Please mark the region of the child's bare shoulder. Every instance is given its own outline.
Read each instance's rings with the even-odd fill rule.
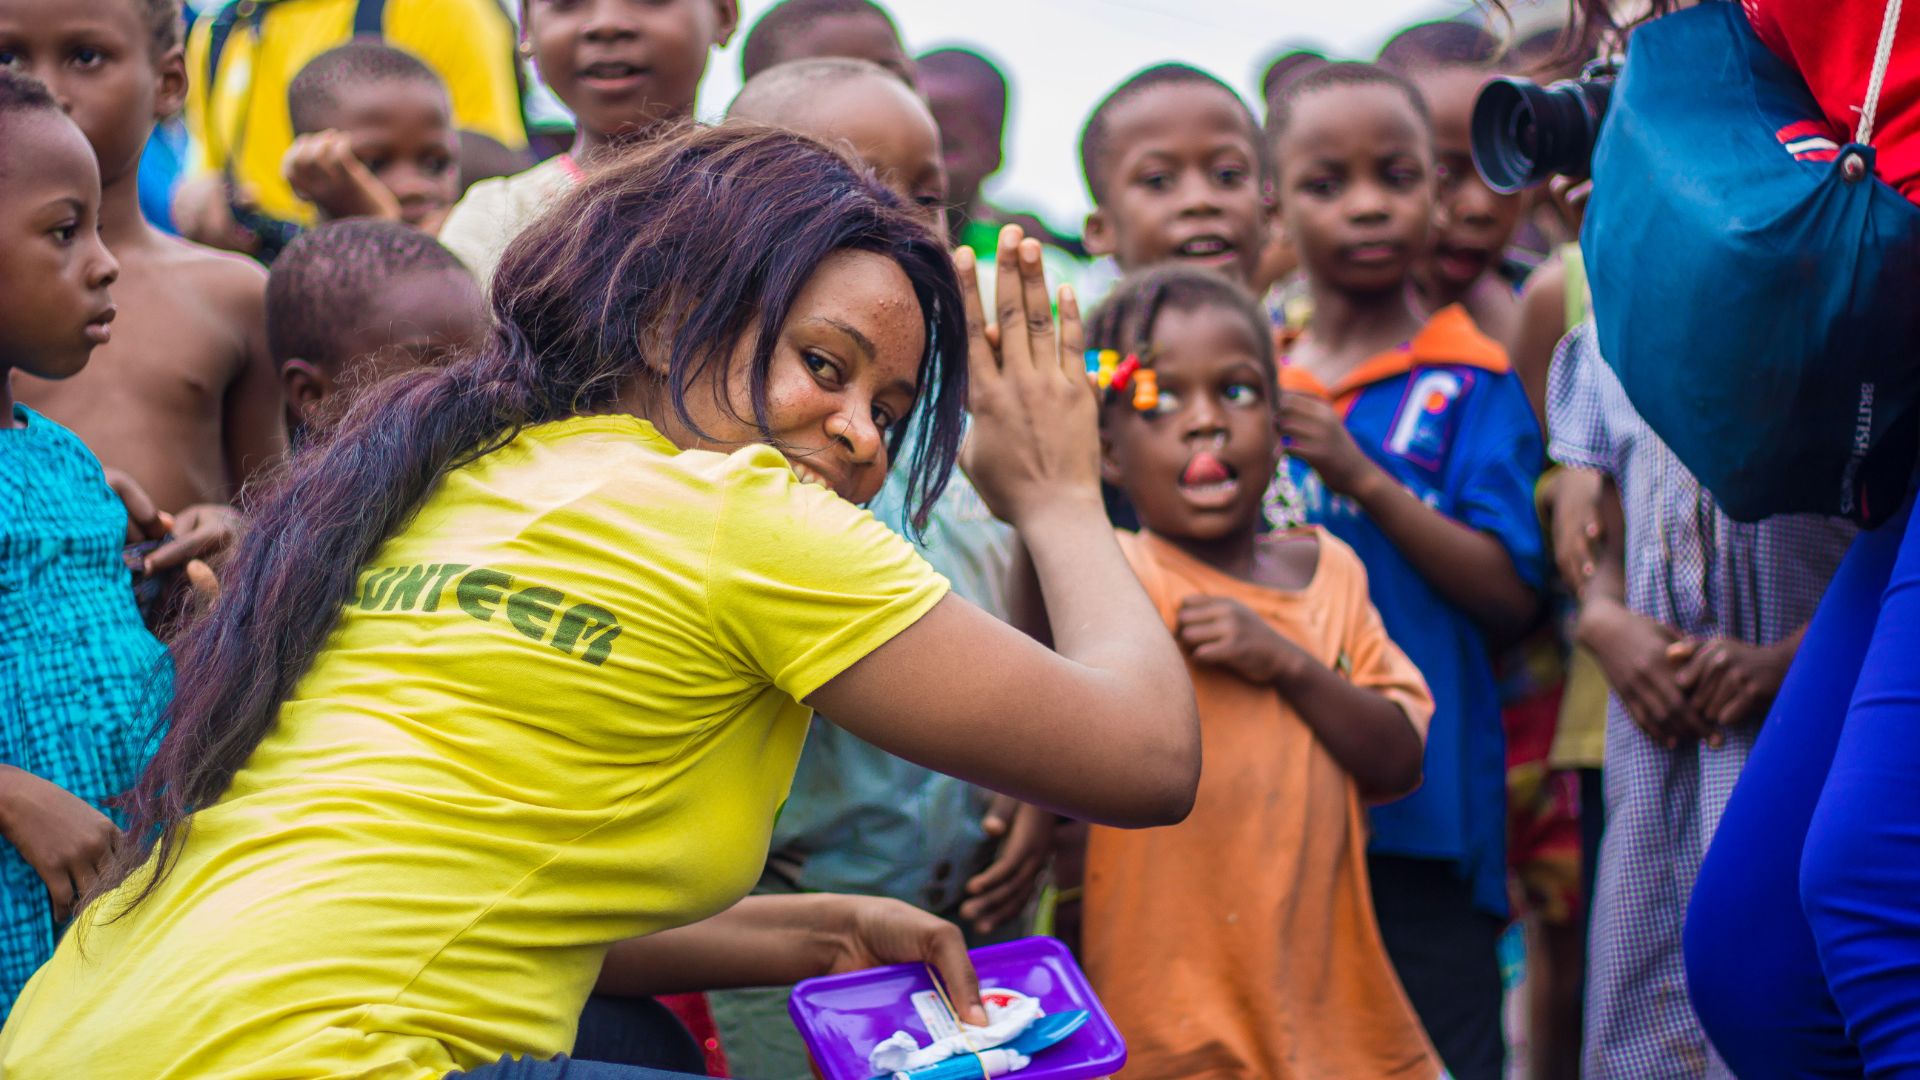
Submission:
[[[190,354],[223,362],[233,370],[243,366],[264,337],[266,270],[251,259],[167,236],[155,245],[150,258],[126,265],[117,291],[136,290],[149,295],[175,319],[174,334]]]
[[[221,251],[171,236],[164,239],[156,266],[162,266],[170,273],[181,274],[213,299],[263,310],[267,271],[250,257]]]

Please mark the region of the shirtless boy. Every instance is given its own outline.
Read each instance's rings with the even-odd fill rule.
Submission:
[[[16,398],[75,432],[107,467],[129,474],[175,522],[175,541],[149,555],[149,573],[172,568],[222,545],[236,523],[230,504],[242,483],[285,451],[280,382],[265,345],[264,271],[242,257],[225,255],[168,236],[148,224],[137,206],[139,157],[154,121],[179,109],[186,90],[179,0],[0,0],[0,61],[44,81],[86,136],[99,161],[102,182],[101,235],[122,267],[114,292],[119,315],[111,343],[96,350],[85,371],[59,383],[18,376]]]

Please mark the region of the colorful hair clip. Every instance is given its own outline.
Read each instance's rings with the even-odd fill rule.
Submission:
[[[1118,364],[1113,373],[1110,384],[1117,391],[1126,391],[1133,377],[1141,368],[1141,363],[1137,355],[1130,354]]]
[[[1135,372],[1133,406],[1137,411],[1145,412],[1158,408],[1160,395],[1157,383],[1157,374],[1150,368],[1142,368]]]
[[[1097,362],[1096,381],[1100,390],[1104,391],[1111,385],[1118,362],[1118,353],[1114,350],[1108,349],[1100,351]]]
[[[1084,359],[1086,372],[1090,377],[1096,376],[1099,369],[1099,358],[1102,350],[1089,349],[1084,352]]]

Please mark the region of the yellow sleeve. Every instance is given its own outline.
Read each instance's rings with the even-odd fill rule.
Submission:
[[[215,4],[194,20],[188,36],[184,61],[187,74],[187,93],[185,107],[185,120],[190,142],[190,158],[187,174],[194,175],[218,170],[224,163],[213,158],[213,149],[206,134],[212,89],[206,78],[210,46],[211,25],[215,16],[223,5]]]
[[[516,150],[527,146],[515,69],[515,40],[513,24],[496,0],[403,0],[390,6],[386,18],[387,42],[418,57],[440,76],[448,88],[456,127],[487,135]]]
[[[762,446],[736,452],[715,526],[707,581],[710,624],[731,665],[746,677],[761,677],[800,701],[916,621],[946,595],[950,586],[909,544],[862,509],[817,486],[800,483],[775,450]]]
[[[1342,654],[1350,666],[1348,677],[1354,684],[1385,696],[1404,711],[1424,742],[1434,709],[1432,694],[1421,672],[1388,635],[1379,612],[1370,599],[1365,566],[1347,545],[1323,531],[1320,535],[1322,548],[1320,572],[1336,571],[1345,579],[1344,602],[1349,606],[1348,616],[1339,622],[1346,628],[1346,640],[1341,644]]]

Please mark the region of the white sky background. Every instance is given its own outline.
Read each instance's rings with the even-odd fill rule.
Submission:
[[[1188,63],[1219,76],[1257,106],[1259,73],[1274,55],[1304,45],[1338,56],[1369,59],[1392,33],[1413,23],[1454,14],[1468,6],[1459,0],[880,0],[894,15],[910,55],[949,45],[968,46],[997,61],[1012,85],[1006,164],[987,186],[989,198],[1008,207],[1036,212],[1056,226],[1077,234],[1089,205],[1078,169],[1077,140],[1084,119],[1104,94],[1132,72],[1170,59]],[[700,94],[699,115],[716,120],[739,88],[739,48],[746,31],[774,0],[742,0],[742,29],[728,49],[714,56]]]

